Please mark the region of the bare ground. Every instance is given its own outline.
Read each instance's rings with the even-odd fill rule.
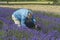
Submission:
[[[53,12],[59,14],[60,14],[60,6],[52,5],[0,5],[0,7],[4,7],[13,8],[26,8],[38,11],[42,11],[49,12]]]

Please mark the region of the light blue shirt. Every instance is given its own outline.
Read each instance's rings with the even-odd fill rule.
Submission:
[[[31,10],[30,10],[23,8],[21,9],[20,9],[14,12],[12,15],[14,15],[16,19],[17,18],[19,21],[20,19],[21,25],[26,25],[24,23],[25,19],[28,15],[30,12],[32,14]],[[33,17],[33,21],[36,22],[36,21]]]

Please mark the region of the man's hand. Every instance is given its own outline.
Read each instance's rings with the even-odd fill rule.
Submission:
[[[41,27],[39,25],[35,25],[35,29],[41,31]]]
[[[35,25],[35,30],[37,27],[37,25]]]

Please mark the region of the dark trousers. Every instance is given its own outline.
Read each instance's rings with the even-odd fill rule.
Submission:
[[[32,20],[26,19],[25,21],[25,25],[29,28],[35,28],[35,25]]]

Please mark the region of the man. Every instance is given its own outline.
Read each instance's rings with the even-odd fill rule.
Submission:
[[[16,11],[12,14],[12,19],[15,23],[16,24],[20,27],[21,26],[27,26],[29,28],[35,28],[35,24],[36,20],[34,19],[32,11],[28,9],[22,8]]]

